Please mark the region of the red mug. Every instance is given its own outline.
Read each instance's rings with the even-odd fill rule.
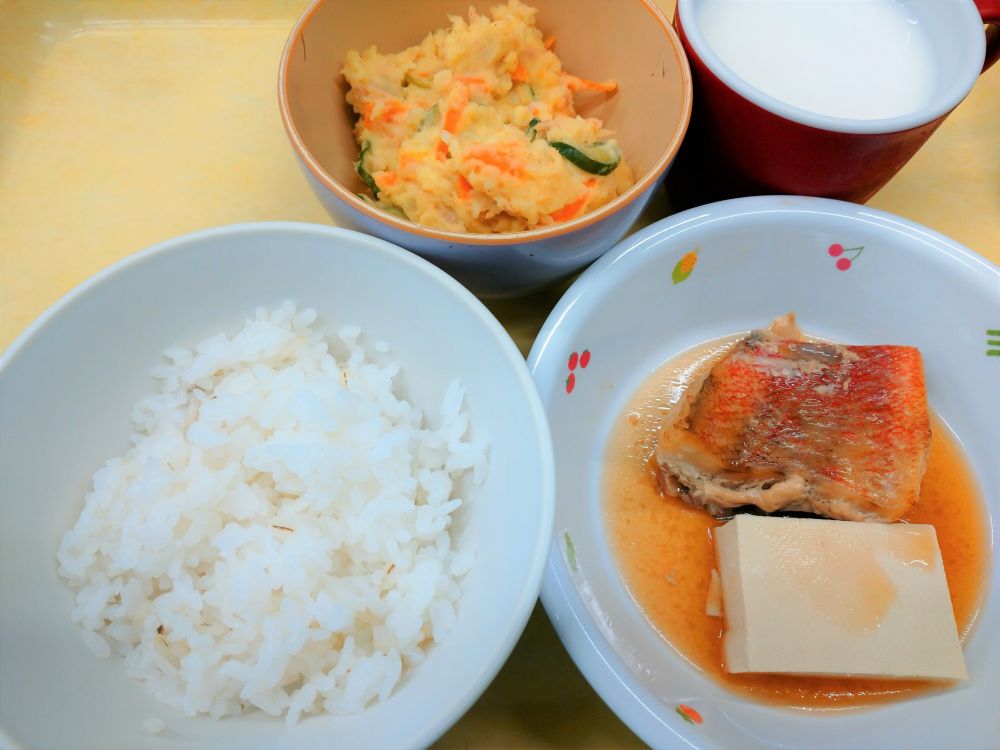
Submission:
[[[788,105],[751,86],[728,67],[708,45],[698,25],[698,0],[678,0],[674,22],[690,62],[694,81],[694,109],[688,134],[667,183],[672,200],[680,206],[745,195],[782,193],[828,197],[864,203],[905,164],[968,93],[980,73],[986,70],[1000,54],[1000,0],[948,0],[947,6],[931,6],[940,17],[925,25],[938,55],[947,55],[949,69],[926,106],[900,116],[881,119],[853,119],[830,117]],[[984,36],[982,23],[993,24]]]

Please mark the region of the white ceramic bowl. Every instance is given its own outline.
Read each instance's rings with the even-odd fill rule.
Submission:
[[[992,574],[978,625],[964,646],[971,680],[944,692],[868,710],[811,712],[764,706],[729,693],[690,665],[657,634],[634,605],[619,576],[600,515],[600,482],[608,433],[633,392],[660,363],[705,340],[762,326],[778,315],[795,310],[805,332],[847,343],[913,344],[923,351],[930,406],[959,437],[985,499],[993,528],[1000,516],[1000,358],[986,331],[1000,329],[1000,270],[949,239],[904,219],[858,205],[814,198],[762,197],[715,203],[664,219],[623,242],[584,273],[556,306],[537,338],[528,361],[548,412],[556,452],[557,492],[555,539],[542,589],[543,603],[571,656],[603,698],[635,732],[653,747],[749,748],[974,748],[997,747],[1000,731],[997,697],[1000,693],[1000,578]],[[829,246],[865,247],[845,271],[836,264],[855,252],[830,257]],[[577,358],[572,391],[567,394],[570,354],[590,352],[585,370]],[[702,724],[686,723],[676,710],[683,702],[702,716]],[[678,272],[682,257],[696,251],[697,263],[687,277]],[[991,537],[993,569],[998,553]]]
[[[362,2],[314,0],[291,31],[278,68],[279,109],[289,140],[312,189],[335,221],[408,248],[448,271],[481,297],[509,297],[525,294],[573,275],[615,244],[628,231],[661,184],[687,130],[692,104],[690,69],[676,32],[653,0],[574,0],[533,0],[541,31],[558,39],[556,51],[566,70],[594,80],[616,79],[620,90],[612,97],[577,97],[576,105],[581,116],[596,117],[616,133],[637,183],[606,205],[571,220],[520,233],[484,234],[444,231],[405,220],[378,209],[357,197],[365,188],[354,171],[358,150],[353,134],[354,119],[345,103],[347,84],[341,73],[347,51],[376,45],[380,52],[398,51],[417,43],[433,30],[447,26],[448,15],[466,15],[471,4],[483,12],[496,3],[473,3],[468,0],[422,0],[401,5],[399,0],[366,0]]]
[[[298,224],[244,224],[200,232],[163,243],[107,269],[59,301],[12,345],[0,362],[0,475],[3,485],[0,503],[0,747],[121,749],[150,748],[401,748],[428,745],[462,715],[497,673],[520,635],[536,599],[551,534],[554,490],[552,452],[545,416],[521,354],[497,321],[468,291],[429,263],[386,242],[345,230]],[[411,402],[435,410],[451,378],[464,384],[473,433],[488,442],[490,464],[487,482],[469,497],[456,542],[476,548],[476,565],[465,579],[455,629],[445,643],[432,647],[426,662],[411,670],[388,700],[358,715],[306,717],[294,727],[259,713],[221,721],[187,717],[157,704],[115,659],[99,660],[87,650],[69,616],[74,597],[57,576],[55,555],[61,534],[76,520],[93,471],[128,446],[130,405],[153,388],[148,373],[171,342],[192,344],[220,330],[237,331],[256,306],[290,299],[315,308],[328,333],[351,321],[363,326],[365,340],[385,339],[400,362]],[[142,722],[147,716],[165,719],[166,731],[156,736],[143,735]]]

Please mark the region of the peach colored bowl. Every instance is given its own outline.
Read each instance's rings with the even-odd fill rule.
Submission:
[[[577,108],[581,115],[598,117],[618,134],[619,142],[636,175],[636,185],[605,206],[568,222],[527,232],[496,235],[448,232],[429,228],[377,210],[356,197],[365,188],[353,170],[358,148],[352,136],[353,116],[344,98],[348,87],[341,73],[347,51],[375,45],[382,51],[397,51],[419,42],[429,31],[446,26],[448,14],[465,14],[472,3],[485,13],[497,0],[424,0],[404,3],[397,0],[316,0],[296,23],[282,54],[279,76],[279,104],[284,126],[312,187],[335,221],[405,247],[443,268],[481,296],[496,297],[523,294],[568,277],[603,254],[627,232],[665,176],[685,134],[691,113],[692,87],[689,66],[673,28],[651,0],[528,0],[538,11],[537,26],[558,39],[556,50],[567,71],[592,80],[617,79],[620,90],[612,97],[577,97]]]

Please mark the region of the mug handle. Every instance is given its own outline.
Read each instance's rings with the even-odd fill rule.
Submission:
[[[986,32],[987,42],[985,60],[983,68],[984,73],[1000,56],[1000,0],[975,0],[976,5],[982,17],[983,23],[992,26]]]

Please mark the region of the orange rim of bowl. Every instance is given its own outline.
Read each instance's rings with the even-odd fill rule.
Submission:
[[[521,232],[491,234],[454,232],[435,229],[399,218],[371,206],[332,178],[315,159],[304,143],[291,117],[287,94],[288,63],[293,45],[318,8],[326,0],[314,0],[294,25],[284,47],[279,67],[278,86],[279,110],[285,130],[297,155],[315,179],[349,206],[372,219],[402,232],[408,232],[452,244],[479,245],[503,245],[518,244],[548,239],[579,230],[601,221],[636,200],[664,173],[676,154],[688,129],[691,114],[693,89],[689,64],[676,31],[662,12],[651,0],[638,0],[669,39],[681,76],[683,96],[681,121],[671,140],[651,171],[616,198],[591,212],[563,223]]]

